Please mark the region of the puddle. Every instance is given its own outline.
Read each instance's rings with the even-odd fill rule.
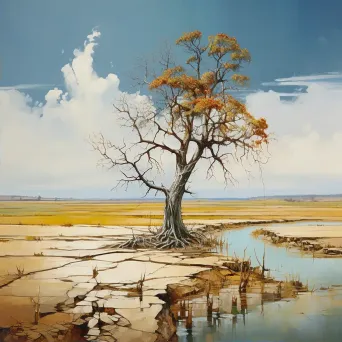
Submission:
[[[340,290],[333,293],[312,293],[300,294],[297,298],[286,301],[280,301],[264,303],[258,303],[261,299],[257,297],[253,299],[247,295],[245,306],[238,302],[238,306],[231,306],[231,300],[224,301],[224,294],[221,303],[214,301],[215,312],[208,315],[204,308],[205,304],[201,303],[193,304],[193,318],[191,328],[184,318],[177,321],[177,331],[178,341],[196,341],[200,342],[215,341],[270,341],[274,342],[295,341],[305,341],[320,342],[324,341],[335,342],[341,341],[342,329],[340,322],[342,311],[341,299],[342,294]]]
[[[242,258],[246,247],[246,254],[251,257],[252,265],[258,265],[257,256],[261,260],[265,247],[266,267],[271,269],[271,275],[277,279],[299,278],[303,283],[308,282],[309,286],[315,292],[303,293],[292,299],[274,301],[273,297],[259,294],[247,294],[245,299],[241,300],[239,294],[230,290],[221,291],[220,296],[213,297],[213,311],[208,315],[206,298],[200,298],[186,303],[187,307],[182,313],[178,303],[173,309],[178,318],[177,327],[178,341],[240,341],[265,341],[280,342],[289,341],[334,342],[341,341],[342,331],[340,320],[342,313],[342,287],[332,285],[342,284],[342,259],[313,258],[302,254],[295,250],[289,250],[266,243],[260,239],[256,239],[251,236],[251,231],[261,226],[250,226],[243,229],[226,231],[222,235],[228,243],[228,251],[230,255],[235,254]],[[277,224],[268,225],[280,232],[284,229],[291,230],[293,234],[297,234],[295,229],[303,229],[319,225],[328,225],[332,233],[334,228],[342,224],[338,222],[313,222]],[[191,304],[192,324],[186,321],[189,314],[189,303]],[[234,295],[237,299],[237,303],[232,303]],[[331,289],[319,291],[320,287]]]
[[[251,257],[252,265],[259,265],[255,253],[261,261],[265,247],[266,262],[266,266],[271,269],[271,274],[274,278],[284,280],[289,277],[299,277],[303,283],[308,283],[310,288],[328,287],[335,284],[342,284],[342,258],[313,258],[309,255],[301,254],[298,250],[294,249],[285,250],[287,248],[266,243],[261,239],[256,239],[251,236],[251,232],[256,229],[259,229],[263,226],[249,226],[248,228],[226,231],[221,235],[229,243],[228,252],[232,256],[235,252],[237,256],[242,257],[246,247],[246,254]],[[289,226],[296,226],[305,229],[305,226],[321,224],[326,225],[340,225],[341,223],[314,221],[310,222],[285,223],[281,225],[277,224],[272,224],[267,227],[276,227],[280,230]]]

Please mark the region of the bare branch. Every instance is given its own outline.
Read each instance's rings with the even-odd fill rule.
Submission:
[[[124,171],[120,169],[121,174],[125,177],[118,181],[117,186],[125,186],[127,187],[129,183],[139,182],[145,185],[148,189],[148,191],[152,189],[158,191],[162,192],[166,194],[167,190],[165,187],[156,185],[153,180],[149,180],[146,175],[150,171],[153,169],[153,165],[157,165],[157,167],[162,168],[159,164],[154,158],[150,158],[149,164],[152,165],[142,172],[138,165],[142,157],[147,154],[148,155],[152,148],[149,149],[144,152],[139,154],[133,161],[128,159],[128,153],[129,149],[125,143],[121,146],[113,145],[110,141],[106,141],[103,135],[100,133],[96,141],[94,138],[91,142],[95,151],[97,151],[102,157],[101,164],[106,166],[110,169],[117,167],[121,168],[128,167],[128,171]],[[114,159],[109,155],[109,150],[113,150],[118,153],[118,157]],[[128,175],[128,172],[133,173]]]

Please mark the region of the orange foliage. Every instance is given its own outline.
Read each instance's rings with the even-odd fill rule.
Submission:
[[[228,134],[232,129],[235,133],[239,129],[244,135],[244,139],[250,139],[249,142],[243,140],[243,143],[247,146],[255,148],[259,147],[262,143],[268,143],[268,136],[267,132],[268,126],[264,118],[256,119],[249,112],[244,104],[229,94],[227,85],[229,77],[225,76],[229,73],[239,70],[242,64],[246,62],[250,62],[251,58],[248,50],[240,47],[235,37],[228,36],[227,34],[221,33],[208,37],[208,44],[204,46],[199,45],[202,34],[200,31],[193,31],[182,35],[176,42],[177,44],[184,45],[187,50],[191,54],[186,63],[191,65],[195,70],[199,71],[199,66],[203,58],[202,54],[206,52],[208,57],[212,57],[215,62],[216,68],[200,74],[196,72],[193,74],[187,73],[185,69],[180,66],[167,69],[158,77],[153,80],[148,87],[152,90],[163,87],[167,87],[180,90],[180,98],[183,100],[171,108],[171,112],[176,120],[183,115],[203,115],[210,116],[218,111],[220,119],[216,127],[218,135],[224,136]],[[247,76],[236,73],[230,76],[230,79],[235,83],[241,86],[246,85],[249,80]],[[199,64],[195,67],[190,64],[194,62]]]
[[[196,31],[185,33],[178,39],[176,40],[176,44],[182,44],[180,43],[195,41],[193,40],[200,39],[202,37],[202,33],[200,31],[196,30]]]
[[[219,55],[223,56],[229,52],[233,52],[235,51],[239,52],[241,49],[235,37],[231,37],[225,34],[221,33],[214,36],[210,36],[209,39],[209,55]]]
[[[201,80],[204,85],[209,85],[209,86],[213,85],[216,79],[215,77],[215,73],[213,71],[208,71],[203,74],[202,73]]]
[[[241,114],[245,114],[245,116],[249,118],[251,117],[247,110],[245,105],[236,99],[232,96],[228,96],[228,97],[225,108],[226,112],[233,113],[234,115]]]
[[[231,79],[236,83],[242,86],[247,85],[245,84],[249,81],[249,77],[248,76],[237,74],[235,74],[231,76]]]
[[[259,145],[264,142],[265,143],[269,142],[268,141],[268,135],[266,132],[268,125],[265,118],[261,118],[256,120],[255,119],[253,133],[254,135],[259,137],[261,139],[259,139],[254,142],[258,145]]]
[[[240,65],[239,64],[226,62],[227,63],[223,63],[223,66],[225,69],[234,71],[240,68]]]
[[[231,59],[234,61],[242,61],[249,62],[251,61],[251,57],[249,51],[246,49],[239,49],[241,50],[232,53],[231,55]]]
[[[211,97],[209,98],[200,98],[195,100],[194,103],[195,104],[194,108],[194,112],[199,113],[206,111],[209,111],[213,109],[218,110],[218,111],[222,109],[224,105],[221,101]]]
[[[195,56],[190,56],[186,62],[188,64],[189,64],[196,61],[197,59],[197,57]]]
[[[201,88],[201,84],[199,80],[194,77],[184,74],[182,74],[182,75],[168,79],[168,85],[174,88],[180,88],[190,92],[190,90],[194,91],[197,89]]]
[[[188,75],[183,72],[183,68],[179,66],[165,70],[162,75],[156,78],[150,83],[149,87],[151,90],[159,88],[163,86],[168,86],[172,88],[179,88],[185,91],[192,91],[199,92],[203,89],[203,85],[201,81],[194,77]]]
[[[183,72],[184,69],[180,66],[175,66],[177,67],[166,69],[162,74],[162,75],[156,78],[150,83],[149,87],[152,91],[152,89],[156,89],[164,85],[167,85],[169,81],[169,79],[175,75],[179,74],[179,73]]]

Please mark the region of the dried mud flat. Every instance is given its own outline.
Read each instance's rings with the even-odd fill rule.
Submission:
[[[255,236],[263,236],[264,239],[274,244],[284,246],[288,248],[296,248],[308,253],[312,253],[317,257],[342,257],[342,225],[326,225],[318,223],[314,225],[304,225],[299,226],[295,225],[281,226],[274,226],[256,230],[254,233]]]
[[[215,310],[209,299],[231,289],[226,309],[230,312],[232,302],[236,303],[237,288],[240,282],[240,264],[238,260],[222,255],[216,255],[200,249],[184,249],[180,251],[134,250],[112,248],[113,243],[123,241],[132,234],[132,227],[102,227],[80,226],[69,227],[27,226],[0,226],[0,341],[49,341],[167,341],[174,337],[176,329],[175,320],[185,315],[185,300],[207,296],[207,310]],[[258,301],[262,298],[277,300],[285,296],[293,296],[299,289],[296,284],[284,285],[271,280],[260,281],[260,273],[255,269],[252,274],[247,292],[255,295]],[[147,227],[134,227],[134,234],[148,234]],[[202,229],[202,225],[195,228]]]

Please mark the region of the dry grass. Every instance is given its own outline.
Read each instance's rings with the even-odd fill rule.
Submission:
[[[61,225],[64,227],[71,227],[74,225],[71,223],[65,223]]]
[[[25,239],[27,241],[41,241],[42,239],[41,237],[33,236],[26,236]]]
[[[24,267],[16,266],[17,272],[17,276],[20,277],[24,275],[25,273]]]
[[[163,202],[150,202],[146,201],[136,202],[70,202],[0,202],[0,224],[47,225],[59,225],[70,226],[80,224],[86,224],[99,226],[112,225],[125,225],[136,226],[140,225],[157,226],[162,223],[163,215]],[[230,219],[251,220],[256,219],[265,220],[290,219],[333,220],[342,221],[342,201],[328,202],[289,202],[278,200],[214,201],[195,201],[184,201],[183,208],[183,216],[185,220],[209,220]]]
[[[257,238],[265,234],[263,233],[265,232],[264,229],[260,228],[262,229],[256,229],[251,232],[251,235],[255,238]]]

